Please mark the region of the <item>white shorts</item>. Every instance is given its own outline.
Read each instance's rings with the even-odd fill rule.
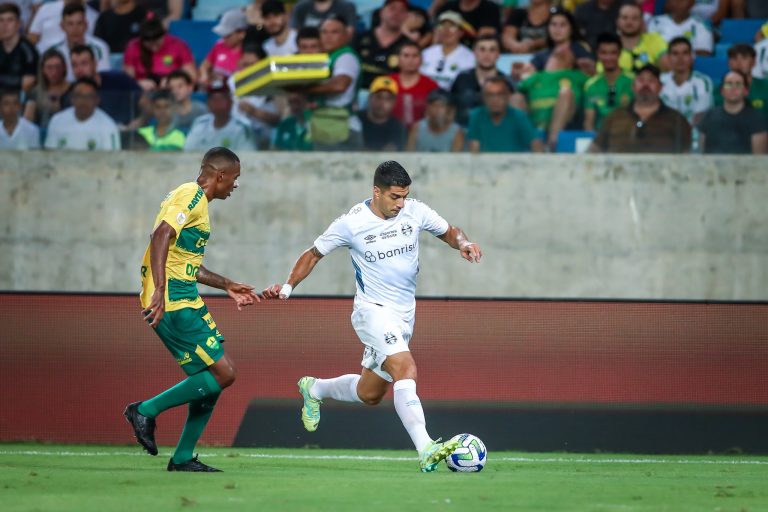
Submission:
[[[415,315],[415,308],[403,311],[398,311],[390,307],[365,301],[356,296],[353,311],[351,318],[352,325],[361,341],[365,346],[361,363],[362,367],[369,369],[391,383],[393,378],[380,367],[389,355],[409,351],[409,344],[413,330]]]

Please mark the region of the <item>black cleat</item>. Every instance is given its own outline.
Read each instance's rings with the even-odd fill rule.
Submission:
[[[154,419],[146,417],[138,412],[138,407],[141,402],[135,402],[128,405],[125,409],[123,413],[126,419],[133,427],[135,436],[140,445],[144,447],[150,455],[154,456],[158,454],[157,446],[154,437],[154,433],[156,424]]]
[[[209,466],[199,461],[197,455],[194,458],[186,462],[177,464],[173,462],[173,458],[170,459],[167,467],[167,471],[201,472],[223,472],[220,470]]]

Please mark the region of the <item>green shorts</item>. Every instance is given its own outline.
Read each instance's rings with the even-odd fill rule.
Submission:
[[[224,340],[206,306],[197,309],[185,308],[175,311],[166,312],[155,330],[157,334],[185,372],[189,375],[193,375],[211,366],[224,355],[224,350],[221,344]]]

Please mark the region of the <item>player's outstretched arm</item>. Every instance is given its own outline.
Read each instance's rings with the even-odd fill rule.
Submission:
[[[225,290],[229,296],[235,300],[239,311],[244,307],[261,301],[259,295],[254,292],[254,287],[249,285],[232,281],[229,279],[213,272],[201,265],[198,270],[197,277],[198,282],[218,289]]]
[[[317,248],[313,246],[302,253],[291,270],[286,283],[282,285],[276,284],[263,291],[263,297],[269,299],[279,298],[284,300],[288,299],[293,289],[310,274],[314,267],[323,256]]]
[[[153,329],[158,325],[164,315],[166,283],[166,264],[170,242],[176,235],[174,230],[167,222],[162,221],[153,232],[151,236],[150,247],[150,263],[152,274],[154,287],[154,291],[147,308],[142,311],[145,321],[150,321],[150,325]]]
[[[482,251],[478,244],[469,241],[466,235],[462,229],[456,226],[449,226],[449,228],[443,235],[437,236],[442,240],[455,249],[459,250],[463,258],[470,262],[474,262],[478,263],[482,257]]]

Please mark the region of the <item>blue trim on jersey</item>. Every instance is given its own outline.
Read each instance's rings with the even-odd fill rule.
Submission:
[[[357,264],[355,262],[353,258],[352,260],[352,264],[355,270],[355,278],[360,289],[364,294],[365,292],[365,287],[363,283],[361,270]]]

